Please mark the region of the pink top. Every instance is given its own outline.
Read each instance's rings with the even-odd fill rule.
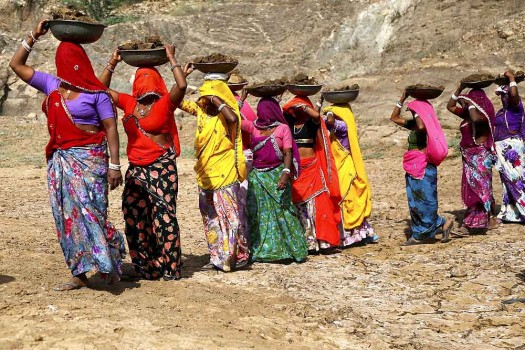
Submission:
[[[65,100],[67,108],[71,114],[74,122],[80,124],[95,125],[99,126],[101,120],[103,120],[115,117],[113,106],[107,93],[102,92],[92,93],[82,92],[75,100]],[[46,95],[48,95],[59,87],[61,83],[60,79],[52,75],[43,72],[35,71],[33,76],[28,84]]]
[[[281,150],[288,149],[292,148],[292,137],[290,129],[287,125],[283,124],[279,124],[275,129],[273,134],[276,140],[278,145]],[[242,120],[241,129],[245,132],[257,137],[262,136],[260,130],[254,127],[253,122],[246,120]]]

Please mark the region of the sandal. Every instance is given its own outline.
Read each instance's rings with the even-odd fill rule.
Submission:
[[[442,236],[441,243],[446,243],[450,241],[451,240],[450,235],[454,225],[454,222],[451,220],[447,220],[443,226],[442,231]],[[445,227],[445,226],[448,222],[449,224],[449,225]]]

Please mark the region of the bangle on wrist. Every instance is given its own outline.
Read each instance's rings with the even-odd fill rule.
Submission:
[[[111,69],[109,65],[108,65],[104,68],[106,69],[111,73],[113,74],[114,73],[114,69]]]
[[[458,101],[458,95],[457,97],[455,93],[454,92],[451,96],[451,100],[452,99],[456,101]]]
[[[513,82],[510,82],[509,87],[517,87],[517,83],[515,81],[511,81]]]
[[[284,168],[282,171],[282,173],[290,174],[291,172],[292,171],[288,168]]]
[[[404,108],[403,107],[403,103],[399,101],[396,103],[396,107],[398,107],[400,109]]]
[[[113,63],[110,61],[108,61],[107,64],[112,66],[115,67],[116,67],[118,63],[119,62]]]
[[[24,38],[21,42],[22,47],[29,53],[32,51],[32,47],[29,45],[25,39]]]
[[[322,107],[322,103],[319,101],[317,101],[316,104],[317,107],[321,108]]]
[[[121,167],[121,165],[119,164],[108,163],[110,164],[108,166],[110,170],[113,170],[120,171]]]
[[[34,42],[38,42],[39,40],[38,38],[37,40],[33,33],[33,31],[31,31],[30,30],[29,35],[32,39]]]
[[[216,109],[220,112],[221,112],[221,110],[225,107],[227,107],[227,104],[223,103]]]
[[[170,66],[170,68],[171,71],[175,71],[173,70],[178,67],[182,69],[182,65],[177,63]]]
[[[473,105],[470,105],[468,108],[470,110],[475,109],[477,108]]]

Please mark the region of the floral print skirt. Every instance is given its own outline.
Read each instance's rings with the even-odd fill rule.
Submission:
[[[276,189],[284,167],[282,165],[275,169],[267,171],[252,170],[249,176],[249,186],[247,206],[248,212],[248,225],[250,234],[252,261],[268,262],[291,259],[299,262],[305,260],[308,254],[308,248],[306,240],[303,234],[296,207],[292,204],[290,183],[284,190]]]
[[[108,167],[106,144],[56,150],[48,161],[47,170],[48,189],[52,211],[55,222],[58,237],[66,262],[73,276],[89,272],[100,272],[105,277],[118,277],[121,272],[122,260],[125,255],[125,247],[123,235],[113,227],[107,219],[108,193],[107,173]]]
[[[130,165],[126,173],[122,207],[125,223],[125,231],[131,258],[137,272],[145,279],[157,279],[161,277],[167,280],[181,279],[181,249],[179,227],[176,215],[176,202],[178,191],[178,180],[176,162],[176,155],[172,150],[159,157],[154,163],[147,166],[138,166]]]
[[[505,140],[496,142],[495,145],[497,157],[496,168],[499,171],[502,184],[502,203],[498,218],[506,222],[516,222],[521,223],[525,222],[525,146],[522,137],[513,137]]]
[[[470,228],[488,228],[489,220],[490,215],[494,208],[495,200],[494,202],[492,183],[492,170],[495,160],[495,156],[492,150],[483,145],[467,148],[461,148],[463,164],[462,185],[462,199],[466,208],[463,222],[463,226]]]
[[[247,264],[249,257],[249,250],[246,237],[246,232],[243,232],[239,214],[238,198],[239,182],[235,183],[217,190],[199,190],[199,205],[203,221],[207,243],[210,255],[210,263],[214,265],[217,269],[228,272]]]

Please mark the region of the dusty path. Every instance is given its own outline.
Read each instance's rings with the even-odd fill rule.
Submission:
[[[196,190],[191,159],[179,159],[180,191],[178,214],[181,226],[185,267],[183,280],[176,282],[123,282],[109,288],[93,276],[92,287],[67,293],[52,292],[52,287],[69,276],[55,234],[47,198],[42,152],[46,137],[43,125],[24,119],[0,118],[0,349],[38,348],[144,348],[329,348],[479,349],[524,348],[525,303],[502,304],[506,300],[525,297],[525,228],[509,224],[492,233],[437,245],[405,248],[398,245],[403,242],[408,216],[400,158],[401,149],[365,149],[366,163],[373,186],[374,214],[372,222],[381,237],[380,244],[349,249],[338,255],[313,257],[303,264],[254,264],[250,270],[227,274],[198,271],[207,259],[197,202]],[[440,169],[440,202],[444,215],[461,214],[462,205],[459,198],[460,158],[449,158]],[[120,190],[111,193],[111,218],[122,229],[119,207]]]

